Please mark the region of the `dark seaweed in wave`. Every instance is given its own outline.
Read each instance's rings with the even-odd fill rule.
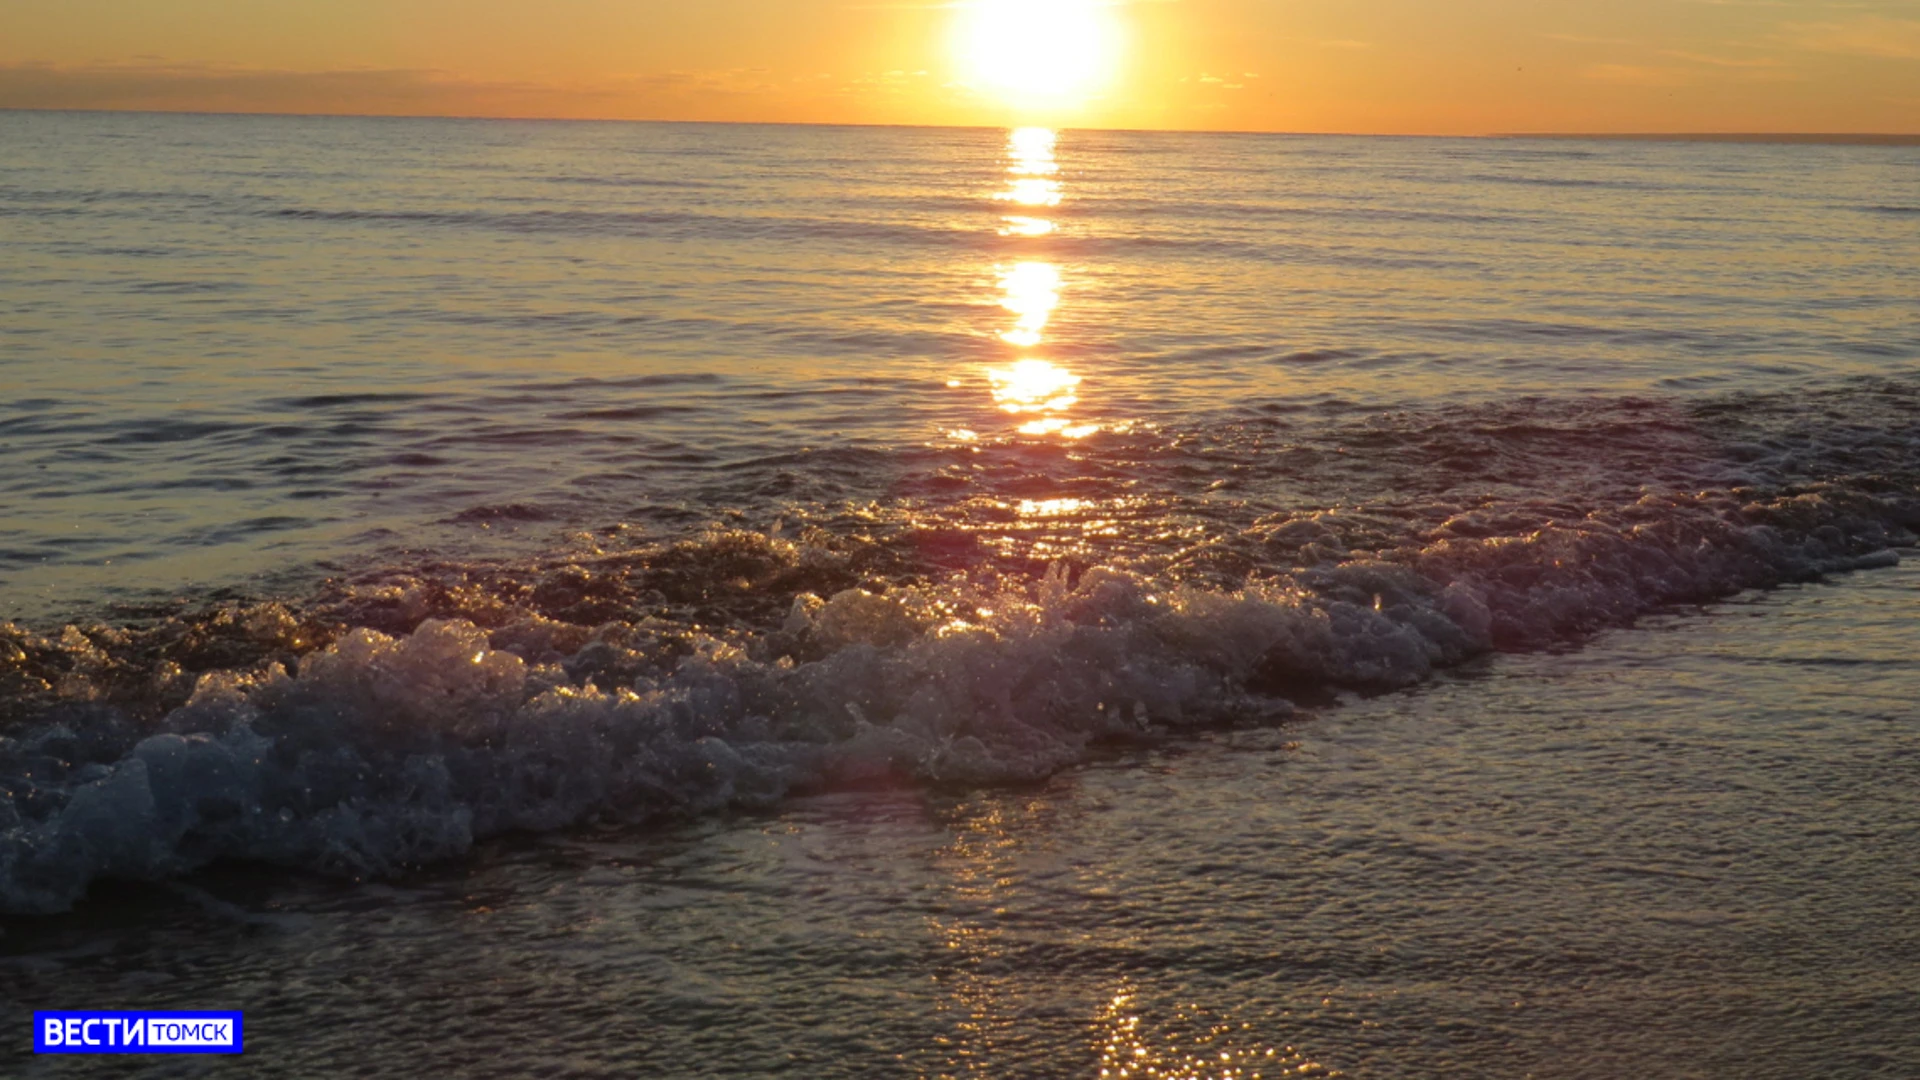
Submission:
[[[304,596],[135,612],[115,623],[1,630],[0,906],[15,911],[63,910],[100,877],[163,877],[232,857],[367,877],[458,854],[495,833],[767,804],[791,792],[878,782],[969,784],[1029,781],[1080,761],[1096,742],[1166,738],[1206,725],[1280,722],[1331,690],[1405,687],[1489,650],[1539,648],[1626,623],[1657,608],[1892,562],[1920,527],[1920,410],[1912,384],[1887,380],[1790,395],[1728,397],[1696,403],[1553,400],[1314,417],[1241,406],[1181,430],[1098,436],[1077,459],[1010,442],[980,450],[989,465],[957,489],[931,483],[955,463],[924,450],[891,500],[784,503],[783,520],[641,542],[603,528],[599,549],[517,561],[443,561],[374,568]],[[1117,493],[1034,521],[1008,500],[1042,492],[1035,469],[1071,489],[1075,471]],[[853,476],[887,456],[862,449]]]

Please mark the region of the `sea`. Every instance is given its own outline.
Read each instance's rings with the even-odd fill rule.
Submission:
[[[1920,146],[0,112],[0,1075],[17,1076],[1796,1078],[1920,1075]],[[27,1053],[33,1009],[241,1009],[244,1058],[54,1059]]]

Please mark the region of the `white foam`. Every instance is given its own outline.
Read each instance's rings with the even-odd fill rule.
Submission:
[[[1090,743],[1291,714],[1284,687],[1404,687],[1499,644],[1536,645],[1628,619],[1659,604],[1721,596],[1743,587],[1897,560],[1884,546],[1912,506],[1836,490],[1759,505],[1718,497],[1665,496],[1520,537],[1438,538],[1392,559],[1346,561],[1221,592],[1174,585],[1108,567],[985,591],[962,583],[801,598],[778,632],[733,642],[704,637],[670,673],[609,690],[575,683],[552,645],[563,637],[518,626],[495,636],[466,621],[428,621],[403,638],[356,629],[298,667],[205,674],[188,702],[116,759],[85,765],[60,751],[74,733],[54,728],[0,745],[0,772],[35,787],[32,800],[0,800],[0,907],[13,911],[62,911],[100,877],[162,879],[223,858],[260,860],[367,879],[462,853],[489,834],[771,804],[795,790],[873,783],[983,784],[1038,779],[1083,759]],[[618,652],[626,647],[598,634],[576,651]],[[517,643],[535,662],[499,646]]]

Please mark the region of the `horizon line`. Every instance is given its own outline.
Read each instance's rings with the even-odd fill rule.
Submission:
[[[1806,145],[1920,146],[1920,132],[1759,132],[1717,131],[1625,132],[1533,131],[1450,133],[1378,131],[1321,131],[1233,128],[1141,128],[1062,125],[1055,130],[1108,132],[1120,134],[1198,134],[1351,138],[1514,139],[1596,141],[1702,142]],[[903,123],[843,121],[775,121],[678,119],[674,118],[475,115],[428,113],[291,112],[275,110],[212,110],[157,108],[99,108],[19,105],[0,105],[0,113],[75,113],[101,115],[157,115],[302,119],[437,120],[488,122],[650,124],[948,130],[1001,130],[1046,125]]]

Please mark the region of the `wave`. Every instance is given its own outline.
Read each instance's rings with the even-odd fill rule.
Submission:
[[[330,224],[465,229],[536,235],[574,235],[685,239],[816,240],[862,243],[897,243],[916,246],[941,245],[974,249],[992,247],[991,240],[970,229],[893,223],[861,219],[783,214],[729,215],[669,209],[583,210],[546,209],[514,211],[483,210],[330,209],[280,206],[256,211],[270,219]]]
[[[1920,523],[1914,484],[1858,477],[1779,489],[1649,493],[1588,512],[1535,499],[1484,503],[1363,550],[1355,542],[1381,519],[1334,510],[1275,514],[1169,559],[1015,565],[980,560],[978,539],[950,524],[919,524],[883,541],[814,529],[799,537],[739,530],[627,552],[515,566],[445,565],[348,585],[298,604],[233,605],[135,626],[0,631],[0,697],[8,703],[0,766],[0,908],[17,913],[67,910],[99,878],[164,879],[222,859],[245,859],[365,879],[460,855],[488,835],[772,805],[791,793],[881,783],[976,785],[1033,781],[1078,762],[1100,742],[1162,738],[1199,728],[1280,721],[1333,690],[1406,688],[1489,650],[1538,648],[1620,624],[1667,605],[1711,600],[1743,589],[1896,563]],[[1220,557],[1229,548],[1240,561],[1239,580],[1220,585]]]

